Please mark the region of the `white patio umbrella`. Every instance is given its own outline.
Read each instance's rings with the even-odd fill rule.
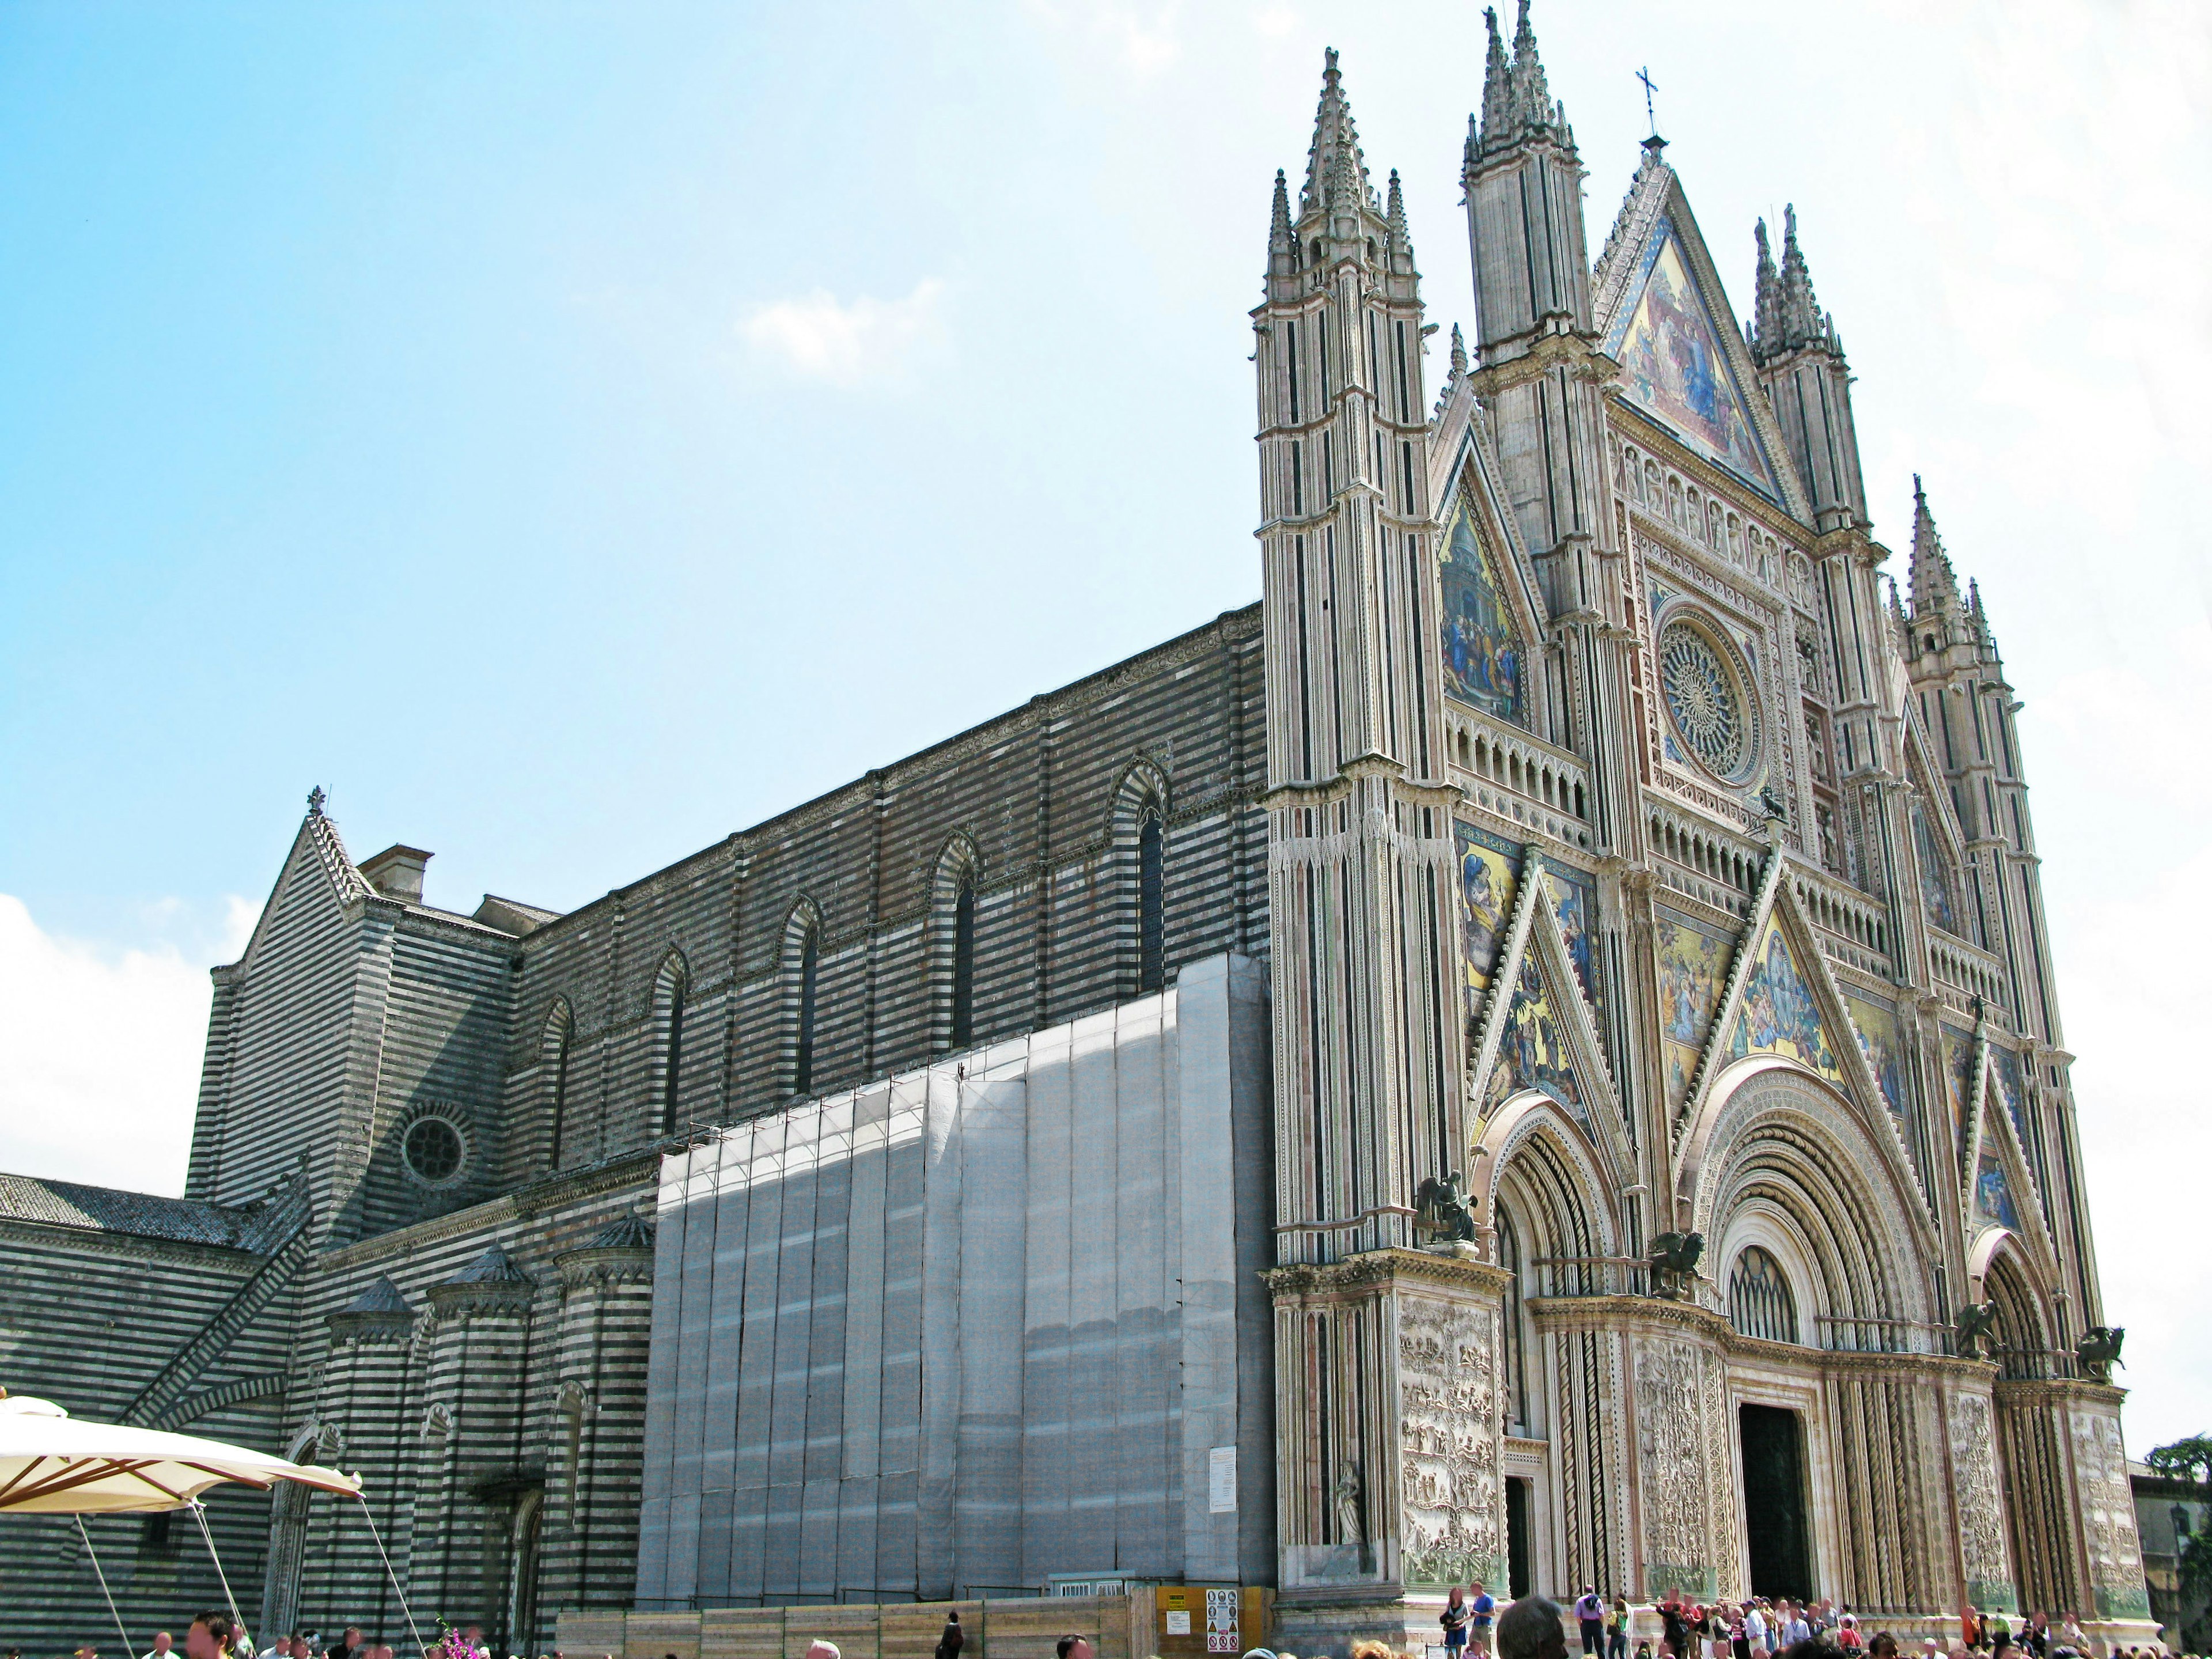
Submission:
[[[199,1495],[220,1483],[240,1483],[266,1490],[281,1480],[362,1500],[365,1517],[368,1513],[359,1477],[198,1437],[78,1419],[50,1401],[0,1394],[0,1512],[73,1515],[127,1653],[133,1651],[82,1517],[87,1514],[143,1513],[190,1509],[196,1517],[235,1620],[240,1616],[208,1528]]]
[[[198,1437],[77,1419],[51,1401],[22,1396],[0,1397],[0,1512],[89,1514],[170,1510],[188,1506],[205,1490],[228,1481],[267,1489],[280,1479],[341,1494],[357,1496],[362,1487],[358,1477]]]

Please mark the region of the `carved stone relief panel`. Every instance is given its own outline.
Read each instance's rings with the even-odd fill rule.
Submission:
[[[1986,1396],[1964,1390],[1951,1395],[1948,1412],[1955,1504],[1966,1599],[1978,1608],[2014,1611],[2016,1598],[2005,1543],[1991,1405]]]
[[[1498,1310],[1489,1304],[1401,1292],[1398,1304],[1398,1358],[1401,1578],[1408,1586],[1501,1580],[1504,1571],[1498,1465]]]
[[[2096,1411],[2075,1410],[2070,1425],[2080,1490],[2081,1522],[2098,1613],[2102,1619],[2148,1618],[2149,1609],[2120,1428],[2113,1416]]]
[[[1677,1340],[1645,1336],[1635,1341],[1633,1364],[1646,1593],[1675,1586],[1703,1596],[1716,1594],[1707,1468],[1711,1451],[1705,1419],[1707,1389],[1704,1353],[1698,1346]]]

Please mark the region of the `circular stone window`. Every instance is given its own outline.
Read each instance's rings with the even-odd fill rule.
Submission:
[[[1688,623],[1676,620],[1663,629],[1659,647],[1661,684],[1672,720],[1685,746],[1715,775],[1727,779],[1741,773],[1751,751],[1753,733],[1734,672],[1705,633]]]
[[[410,1172],[425,1183],[437,1185],[451,1181],[459,1172],[466,1150],[462,1136],[453,1124],[441,1116],[426,1116],[415,1122],[407,1131],[403,1144],[403,1156]]]

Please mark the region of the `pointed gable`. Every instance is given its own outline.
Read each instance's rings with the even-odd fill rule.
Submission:
[[[1753,1054],[1771,1054],[1789,1058],[1830,1081],[1840,1084],[1845,1080],[1836,1042],[1778,919],[1770,920],[1750,966],[1730,1038],[1730,1057],[1741,1059]]]
[[[1653,226],[1606,349],[1622,365],[1620,383],[1631,399],[1656,416],[1689,447],[1779,502],[1783,492],[1754,422],[1753,409],[1727,342],[1734,337],[1724,302],[1716,307],[1692,274],[1692,264],[1674,215],[1663,213]]]

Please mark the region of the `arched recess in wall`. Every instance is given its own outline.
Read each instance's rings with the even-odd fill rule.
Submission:
[[[556,1171],[561,1168],[568,1139],[569,1096],[569,1067],[573,1047],[574,1022],[571,1007],[566,997],[558,997],[550,1011],[541,1033],[538,1072],[547,1139],[546,1168]]]
[[[816,1086],[818,1030],[820,963],[823,930],[820,909],[811,898],[801,898],[790,910],[783,929],[781,953],[784,1095],[794,1097],[811,1093]]]
[[[312,1489],[291,1481],[278,1482],[270,1506],[270,1528],[259,1626],[262,1630],[289,1630],[297,1624]],[[323,1426],[312,1419],[294,1436],[284,1455],[289,1462],[305,1463],[318,1461],[318,1448],[324,1437]]]
[[[1925,1207],[1891,1138],[1874,1132],[1838,1091],[1785,1062],[1759,1056],[1723,1071],[1686,1140],[1677,1200],[1687,1228],[1719,1245],[1715,1267],[1725,1268],[1748,1246],[1756,1244],[1778,1262],[1789,1283],[1801,1343],[1821,1349],[1899,1352],[1926,1346],[1924,1328],[1932,1317],[1934,1243],[1924,1224]]]
[[[978,890],[981,872],[981,855],[974,842],[963,833],[952,836],[940,854],[932,879],[930,906],[930,964],[933,1051],[939,1053],[969,1048],[975,1040],[975,1018]]]
[[[680,951],[672,947],[664,958],[653,984],[651,1024],[652,1062],[649,1076],[659,1134],[677,1134],[680,1127],[689,980],[688,967]]]
[[[1474,1157],[1474,1210],[1498,1230],[1498,1261],[1509,1271],[1500,1378],[1510,1431],[1516,1434],[1543,1435],[1545,1392],[1538,1375],[1534,1334],[1526,1304],[1534,1297],[1593,1295],[1613,1288],[1600,1259],[1617,1255],[1612,1201],[1603,1175],[1585,1137],[1555,1101],[1530,1090],[1510,1097],[1488,1121]]]
[[[2058,1344],[2042,1274],[2014,1235],[2000,1228],[1980,1234],[1969,1253],[1969,1295],[1996,1304],[1996,1358],[2005,1378],[2044,1378],[2052,1375]]]
[[[1116,955],[1121,965],[1120,978],[1127,994],[1142,995],[1164,988],[1169,958],[1167,870],[1169,854],[1170,791],[1165,773],[1148,758],[1130,764],[1114,793],[1109,836],[1112,867],[1120,900],[1115,905]]]

